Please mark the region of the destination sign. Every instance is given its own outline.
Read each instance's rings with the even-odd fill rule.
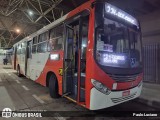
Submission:
[[[127,22],[128,22],[134,25],[139,26],[138,23],[138,21],[132,16],[118,8],[114,6],[107,3],[106,5],[105,3],[105,11],[109,14],[114,15],[114,16],[124,20]]]

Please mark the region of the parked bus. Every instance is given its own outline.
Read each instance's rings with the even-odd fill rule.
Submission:
[[[89,1],[78,7],[61,18],[43,28],[13,45],[14,52],[13,53],[13,67],[17,72],[18,76],[24,75],[28,78],[49,88],[50,96],[56,98],[60,96],[65,97],[91,110],[95,110],[110,107],[139,97],[142,89],[142,73],[141,32],[140,25],[137,19],[120,9],[104,1],[89,0]]]

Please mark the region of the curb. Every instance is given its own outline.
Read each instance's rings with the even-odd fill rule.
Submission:
[[[137,98],[136,101],[141,103],[152,107],[160,110],[160,102],[156,101],[153,101],[142,98]]]

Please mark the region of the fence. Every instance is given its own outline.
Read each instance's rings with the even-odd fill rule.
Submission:
[[[143,47],[143,52],[144,68],[144,81],[154,83],[159,83],[160,85],[160,44],[157,44],[153,45],[147,45]]]

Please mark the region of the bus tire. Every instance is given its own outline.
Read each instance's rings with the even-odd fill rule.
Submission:
[[[17,69],[17,73],[18,77],[21,77],[22,75],[20,72],[20,66],[18,65]]]
[[[55,75],[53,74],[52,74],[49,79],[49,88],[50,96],[53,98],[57,98],[61,95],[58,94],[58,82]]]

